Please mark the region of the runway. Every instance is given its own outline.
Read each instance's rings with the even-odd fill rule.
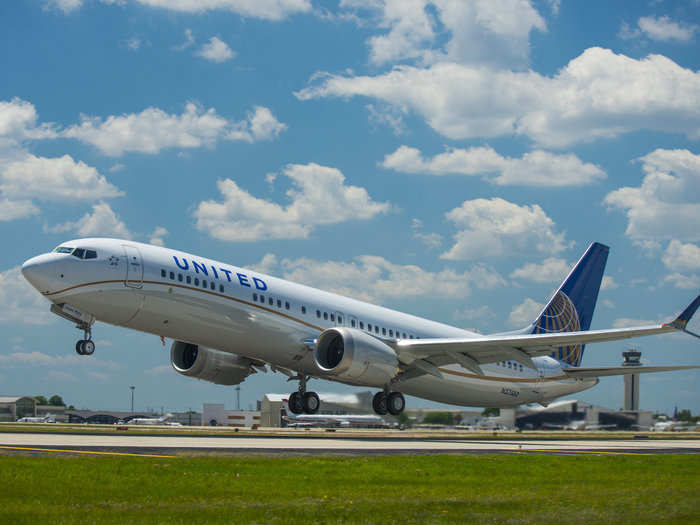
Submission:
[[[335,436],[331,437],[306,436],[294,437],[240,436],[214,437],[135,435],[35,433],[0,433],[0,453],[20,452],[47,453],[54,452],[111,454],[120,455],[166,456],[215,453],[229,455],[306,455],[310,454],[345,455],[470,454],[496,453],[501,454],[530,453],[555,454],[651,454],[672,453],[695,454],[700,453],[700,439],[613,439],[585,440],[545,439],[532,440],[506,439],[428,439],[364,438]]]

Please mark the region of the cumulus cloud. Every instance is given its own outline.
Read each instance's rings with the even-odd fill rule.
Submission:
[[[49,10],[55,9],[62,12],[66,14],[78,9],[82,6],[84,0],[47,0],[44,4],[44,9]]]
[[[130,239],[132,235],[124,223],[107,203],[101,202],[92,206],[92,213],[88,212],[76,221],[69,221],[62,224],[47,228],[51,233],[71,231],[82,237],[97,236],[116,237],[126,239]]]
[[[446,217],[460,229],[454,236],[454,245],[446,252],[442,254],[441,258],[453,260],[465,260],[488,257],[500,257],[512,255],[538,253],[546,255],[552,255],[562,251],[568,247],[564,234],[556,231],[554,222],[538,205],[522,206],[498,198],[464,201],[461,206],[446,213]]]
[[[435,233],[425,233],[422,231],[423,225],[421,220],[413,218],[412,223],[413,237],[422,243],[422,244],[430,249],[437,249],[442,245],[443,239],[442,235]]]
[[[7,199],[0,199],[0,222],[5,221],[11,221],[28,217],[33,215],[40,214],[40,209],[28,200],[23,200],[15,201]]]
[[[544,260],[541,264],[533,263],[529,263],[515,270],[510,274],[510,278],[530,281],[538,283],[557,283],[562,282],[572,268],[564,259],[551,257]]]
[[[672,272],[663,278],[662,284],[670,284],[675,287],[681,289],[696,289],[700,288],[700,247],[691,243],[683,243],[675,239],[670,241],[666,250],[662,256],[662,263]]]
[[[234,58],[235,54],[226,43],[219,39],[218,37],[214,36],[205,44],[204,44],[196,54],[209,61],[217,63],[222,63]]]
[[[511,158],[502,156],[490,147],[472,147],[468,149],[451,148],[429,159],[425,159],[419,149],[402,145],[394,152],[385,156],[381,167],[405,173],[423,173],[433,175],[457,174],[466,175],[484,175],[487,180],[498,185],[515,185],[545,187],[581,186],[606,178],[605,172],[596,165],[582,162],[575,154],[555,154],[540,150],[536,150],[526,154],[521,158]],[[488,176],[495,173],[496,177]]]
[[[230,11],[245,17],[273,20],[281,20],[298,13],[307,13],[312,11],[311,0],[135,0],[144,5],[174,11],[192,13],[202,13],[215,10],[221,10]],[[72,0],[59,0],[63,2]]]
[[[414,265],[401,265],[395,264],[379,256],[366,255],[355,257],[351,262],[335,261],[321,261],[308,258],[288,259],[279,260],[272,254],[268,254],[255,268],[264,268],[271,273],[281,274],[284,279],[313,286],[328,291],[367,301],[438,296],[442,298],[459,299],[468,296],[473,288],[486,289],[498,288],[506,285],[505,280],[490,266],[479,264],[462,273],[447,269],[437,272],[431,272]]]
[[[45,158],[27,154],[22,160],[12,162],[4,169],[0,170],[0,192],[7,197],[15,199],[22,198],[33,198],[50,201],[74,201],[78,200],[87,201],[120,196],[125,194],[110,183],[94,168],[81,161],[76,162],[68,154],[58,158]]]
[[[534,321],[545,306],[544,304],[535,301],[527,297],[523,303],[513,308],[508,319],[508,324],[512,327],[523,327],[528,325]]]
[[[0,302],[3,306],[0,310],[0,323],[6,323],[36,325],[45,325],[54,321],[55,316],[49,312],[49,303],[22,276],[19,266],[0,272]]]
[[[649,16],[639,18],[638,22],[638,26],[641,32],[647,37],[653,40],[662,41],[667,41],[688,42],[692,40],[699,27],[694,24],[690,25],[673,21],[667,16],[658,17]]]
[[[187,28],[184,32],[185,36],[185,42],[179,45],[173,47],[172,49],[176,51],[183,51],[188,48],[195,44],[195,39],[191,29]]]
[[[94,356],[86,359],[85,356],[79,357],[74,353],[66,355],[52,355],[37,351],[30,352],[16,352],[4,355],[0,355],[0,363],[3,368],[15,368],[19,366],[46,367],[54,368],[59,367],[65,367],[70,370],[83,369],[101,369],[111,371],[119,370],[121,368],[116,362],[102,360]]]
[[[652,241],[676,239],[683,241],[700,241],[700,155],[696,155],[687,150],[670,150],[658,149],[639,159],[645,175],[640,187],[624,187],[607,194],[604,201],[608,206],[624,211],[628,219],[626,234],[633,239]]]
[[[277,122],[269,109],[257,105],[245,121],[233,122],[219,115],[214,108],[204,109],[193,103],[188,103],[181,115],[169,114],[158,108],[150,107],[137,114],[127,114],[119,116],[109,116],[105,121],[98,117],[83,117],[81,123],[70,127],[62,132],[61,136],[77,139],[95,146],[107,155],[116,156],[132,151],[151,154],[155,154],[166,148],[195,148],[214,145],[218,139],[252,141],[272,139],[285,129],[287,125]]]
[[[373,202],[364,188],[346,185],[344,175],[337,169],[311,163],[306,165],[289,164],[282,173],[291,180],[293,187],[285,193],[292,202],[286,206],[252,196],[230,179],[221,180],[216,184],[223,197],[223,201],[206,201],[199,203],[194,213],[197,228],[218,239],[230,241],[254,241],[264,239],[281,239],[306,238],[314,228],[320,225],[331,224],[353,220],[368,220],[378,214],[389,212],[390,204]]]
[[[33,104],[18,98],[14,98],[9,101],[0,101],[0,148],[8,148],[20,146],[24,141],[51,138],[55,138],[57,134],[55,125],[47,123],[41,124],[38,123],[38,115]]]
[[[551,78],[532,71],[518,72],[445,62],[423,67],[403,65],[376,76],[347,76],[322,73],[314,75],[311,86],[294,93],[301,100],[335,97],[346,99],[357,96],[366,97],[419,115],[437,132],[452,139],[522,135],[545,147],[560,148],[575,143],[615,137],[632,131],[647,130],[686,134],[692,138],[700,138],[700,73],[680,66],[662,55],[651,55],[642,59],[634,59],[603,48],[588,48]]]
[[[149,237],[149,243],[154,245],[164,247],[165,243],[163,238],[167,236],[169,233],[167,229],[161,226],[157,226],[154,231]]]
[[[363,14],[369,12],[372,23],[383,33],[370,37],[367,42],[370,50],[370,62],[379,65],[409,60],[424,63],[434,63],[440,61],[477,64],[496,64],[506,67],[526,67],[529,56],[529,35],[532,30],[546,31],[546,24],[529,0],[504,0],[497,2],[482,0],[467,2],[460,0],[383,0],[368,2],[353,0],[343,0],[340,7],[357,14],[357,21],[364,22]]]

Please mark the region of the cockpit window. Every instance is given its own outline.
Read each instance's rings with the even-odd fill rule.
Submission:
[[[85,249],[81,248],[77,248],[73,251],[72,255],[78,258],[82,259],[86,258],[84,257],[85,253]]]
[[[95,250],[91,250],[87,249],[85,255],[85,259],[93,259],[97,258],[97,254]]]
[[[97,253],[95,250],[83,248],[74,248],[76,249],[68,248],[73,251],[71,254],[76,257],[82,259],[97,259]],[[65,251],[60,253],[71,253],[67,251]]]
[[[66,253],[70,254],[74,249],[75,248],[64,246],[60,246],[56,248],[55,248],[54,252],[59,253]]]

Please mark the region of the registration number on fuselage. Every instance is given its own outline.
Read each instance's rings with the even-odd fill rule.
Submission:
[[[514,397],[518,397],[520,393],[519,391],[508,388],[502,388],[500,393]]]

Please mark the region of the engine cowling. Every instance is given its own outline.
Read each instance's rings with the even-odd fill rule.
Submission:
[[[222,385],[235,385],[241,383],[248,375],[252,373],[251,360],[237,355],[179,341],[174,341],[171,347],[171,366],[179,373],[183,375]]]
[[[381,388],[397,374],[399,366],[397,355],[392,348],[376,338],[357,329],[340,327],[324,330],[318,337],[314,354],[316,365],[325,373],[336,377],[342,381]]]

